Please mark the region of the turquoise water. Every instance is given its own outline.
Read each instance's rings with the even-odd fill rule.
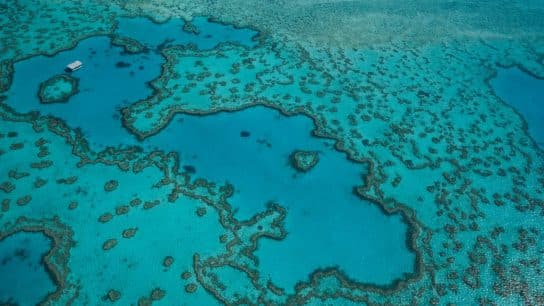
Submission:
[[[299,281],[305,280],[311,272],[317,268],[338,266],[351,278],[364,282],[386,285],[408,273],[414,272],[415,255],[407,250],[406,242],[407,228],[400,215],[386,216],[376,205],[360,199],[353,193],[353,188],[362,184],[367,171],[363,165],[350,162],[346,156],[333,148],[333,142],[311,136],[311,132],[314,127],[311,119],[301,116],[285,117],[277,111],[261,107],[255,107],[241,111],[204,116],[176,116],[173,123],[160,133],[144,142],[168,151],[172,150],[180,152],[182,164],[194,166],[197,176],[209,177],[218,182],[227,181],[235,186],[235,194],[229,201],[234,208],[239,219],[244,220],[265,209],[265,204],[270,201],[278,203],[287,209],[286,229],[288,233],[284,241],[262,240],[257,253],[263,273],[283,288],[291,289]],[[298,173],[289,163],[289,155],[297,149],[318,151],[320,161],[309,173]],[[249,131],[250,137],[241,137],[241,131]]]
[[[44,114],[55,116],[64,119],[69,125],[80,128],[89,142],[99,148],[109,145],[114,146],[121,144],[135,144],[133,137],[121,127],[120,108],[152,94],[146,83],[159,76],[163,58],[156,51],[137,54],[124,54],[122,47],[111,47],[109,37],[93,37],[80,42],[74,49],[61,52],[53,57],[39,56],[17,63],[11,88],[6,94],[9,102],[20,112],[27,112],[37,110]],[[182,31],[183,22],[179,20],[172,20],[163,24],[156,24],[146,18],[125,18],[120,21],[118,30],[120,34],[139,39],[146,37],[153,40],[143,40],[152,50],[169,38],[176,38],[169,44],[176,45],[196,44],[199,48],[211,48],[220,43],[230,42],[244,44],[251,47],[254,43],[252,39],[257,33],[244,29],[234,33],[232,27],[208,22],[201,18],[197,18],[194,23],[201,31],[198,35]],[[79,78],[79,94],[74,96],[65,104],[40,105],[37,96],[39,84],[53,76],[62,73],[65,65],[78,58],[84,63],[85,69],[74,72],[73,76]],[[210,38],[205,37],[210,31],[219,36]],[[36,91],[27,89],[36,87]],[[120,68],[117,63],[124,63]]]
[[[126,104],[150,94],[152,90],[144,84],[160,74],[161,57],[155,53],[128,55],[122,55],[121,47],[111,47],[109,37],[96,37],[80,42],[75,49],[63,52],[53,57],[38,56],[16,64],[13,85],[7,93],[8,101],[20,112],[27,112],[37,110],[44,114],[55,116],[61,118],[74,127],[79,127],[92,145],[100,146],[130,143],[134,141],[132,136],[124,132],[119,117],[119,109]],[[73,76],[79,78],[79,93],[69,99],[67,103],[58,104],[40,105],[37,94],[40,83],[57,74],[63,73],[64,66],[75,59],[80,59],[84,64],[85,69],[74,72]],[[130,63],[130,67],[122,68],[117,68],[116,63],[123,61]],[[37,90],[26,90],[32,88]]]
[[[268,202],[278,203],[287,209],[286,229],[288,237],[281,243],[263,240],[257,253],[264,274],[281,287],[292,290],[297,282],[305,280],[314,269],[321,268],[338,267],[350,277],[361,282],[386,285],[414,270],[415,256],[406,247],[407,226],[399,215],[385,216],[376,204],[362,200],[353,193],[354,188],[363,184],[363,180],[368,171],[364,164],[356,164],[347,159],[345,154],[334,149],[332,140],[320,139],[312,136],[313,123],[308,117],[298,116],[288,118],[275,110],[262,107],[255,107],[237,112],[203,116],[177,115],[166,129],[140,143],[121,126],[118,112],[121,107],[150,95],[150,88],[145,84],[158,75],[161,58],[153,53],[132,55],[124,54],[120,48],[110,46],[107,37],[95,37],[81,42],[75,49],[63,52],[53,57],[37,57],[18,63],[15,67],[13,86],[8,93],[8,103],[21,113],[35,110],[61,118],[71,126],[80,128],[93,147],[140,145],[149,150],[173,151],[179,153],[182,169],[218,183],[232,183],[236,192],[229,201],[238,219],[245,220],[264,210]],[[73,58],[83,59],[86,67],[72,74],[80,79],[80,93],[72,97],[66,105],[40,105],[34,93],[22,89],[37,85]],[[298,149],[319,151],[319,164],[308,173],[299,173],[290,165],[289,155]],[[147,19],[142,18],[121,23],[121,28],[158,27]],[[163,33],[173,33],[170,27],[178,29],[182,26],[171,21]],[[118,68],[116,62],[128,63],[130,67]],[[34,74],[35,67],[44,67]],[[250,136],[243,137],[241,132],[247,132]]]
[[[305,1],[283,2],[163,1],[65,2],[8,0],[0,8],[0,238],[0,304],[29,305],[369,305],[544,305],[544,233],[541,220],[544,198],[544,9],[538,1],[460,3],[370,3],[327,1],[318,4]],[[50,103],[40,103],[38,91],[45,81],[69,74],[78,92]],[[294,167],[292,155],[300,151],[316,153],[319,161],[306,172]],[[68,74],[63,67],[77,59],[84,63],[84,68]]]
[[[40,233],[27,233],[23,232],[9,236],[0,241],[0,276],[0,304],[9,303],[15,303],[19,305],[34,305],[40,302],[49,294],[54,292],[56,288],[48,273],[43,265],[42,259],[49,251],[51,247],[51,239]]]
[[[526,122],[529,133],[536,143],[542,148],[544,148],[544,80],[536,78],[516,68],[510,68],[508,69],[500,69],[497,75],[491,82],[494,90],[499,97],[514,108],[517,112],[521,114]]]

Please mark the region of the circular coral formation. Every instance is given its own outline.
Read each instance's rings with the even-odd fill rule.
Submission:
[[[57,75],[41,83],[38,94],[41,103],[47,104],[56,103],[66,103],[71,97],[79,92],[78,85],[79,87],[79,79],[66,74],[60,74],[62,75]]]
[[[196,292],[197,288],[197,285],[194,283],[190,283],[185,286],[185,291],[188,293],[192,293]]]
[[[134,198],[136,199],[132,199],[130,202],[130,205],[134,207],[135,206],[137,206],[141,204],[142,202],[142,200],[138,198]]]
[[[69,204],[68,208],[71,210],[73,210],[77,208],[78,204],[78,202],[76,201],[71,201]]]
[[[163,261],[163,266],[167,268],[171,266],[173,264],[174,260],[175,259],[171,256],[166,256]]]
[[[129,239],[135,236],[136,232],[137,232],[137,228],[130,228],[123,230],[122,237],[123,235],[123,238]]]
[[[199,207],[198,209],[197,207],[196,214],[199,217],[203,217],[206,213],[206,208],[204,207]]]
[[[114,302],[115,302],[121,298],[121,293],[119,291],[112,289],[110,290],[109,290],[106,296],[109,301]]]
[[[155,288],[151,293],[151,300],[153,301],[157,301],[162,299],[166,295],[166,291],[165,291],[160,288]]]
[[[106,182],[104,186],[104,190],[107,192],[110,192],[114,190],[118,187],[118,182],[115,180],[111,180],[107,182]]]
[[[191,272],[187,271],[186,271],[181,274],[181,278],[185,280],[189,279],[191,276]]]
[[[290,160],[291,164],[297,171],[302,172],[306,172],[310,170],[318,163],[319,159],[318,152],[314,151],[308,151],[298,150],[293,152],[290,156]]]

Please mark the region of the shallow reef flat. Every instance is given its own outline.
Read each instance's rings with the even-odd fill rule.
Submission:
[[[303,44],[322,44],[347,48],[387,44],[394,40],[401,40],[417,45],[468,38],[497,38],[507,40],[519,38],[534,38],[540,36],[542,23],[541,16],[544,5],[541,0],[515,1],[471,1],[429,0],[405,2],[373,0],[365,1],[311,0],[276,1],[247,1],[243,0],[217,1],[212,4],[205,0],[196,0],[191,2],[172,0],[157,0],[151,4],[144,2],[131,2],[114,0],[132,15],[146,15],[158,20],[165,20],[171,17],[182,17],[188,20],[195,16],[211,16],[224,22],[244,27],[258,28],[264,35],[287,39]]]
[[[539,268],[525,266],[527,258],[536,259],[539,249],[535,244],[532,255],[516,249],[517,244],[490,243],[504,232],[513,234],[508,239],[515,240],[516,235],[538,229],[538,224],[528,221],[538,217],[542,202],[542,153],[527,134],[525,122],[498,98],[489,83],[499,66],[520,66],[534,77],[543,78],[542,53],[526,45],[514,47],[508,43],[467,41],[413,48],[405,44],[356,51],[339,49],[305,48],[274,42],[249,50],[227,45],[214,52],[195,52],[174,48],[163,50],[167,59],[160,78],[152,82],[156,94],[123,110],[124,125],[142,139],[160,131],[176,113],[210,114],[215,111],[236,110],[259,104],[280,109],[287,114],[303,113],[312,117],[317,125],[317,133],[339,139],[338,146],[357,160],[371,162],[373,166],[366,187],[358,190],[362,197],[380,202],[386,209],[405,209],[428,229],[418,237],[424,247],[423,257],[442,268],[433,269],[433,275],[444,280],[435,285],[447,301],[461,302],[466,293],[493,288],[502,304],[515,302],[512,292],[488,280],[497,277],[498,269],[518,255],[519,264],[538,274]],[[501,272],[504,282],[520,282],[539,293],[535,275],[521,281],[506,271]],[[419,280],[399,291],[411,296],[416,288],[429,288],[433,282],[422,273]],[[407,296],[384,294],[395,303],[407,300]],[[498,261],[488,266],[488,260],[475,258],[476,251],[482,258],[493,256]],[[151,110],[160,116],[139,116],[138,112]],[[521,226],[505,229],[517,217]],[[366,297],[367,292],[353,295],[354,299]],[[186,84],[182,91],[172,90],[180,84]],[[383,297],[379,295],[370,301],[381,302]],[[323,274],[314,274],[321,281]],[[500,247],[504,253],[495,253]],[[487,252],[482,243],[488,244]]]
[[[13,183],[4,182],[7,187],[3,200],[2,217],[3,223],[2,232],[11,235],[22,231],[43,232],[54,240],[53,261],[47,265],[58,288],[48,299],[57,303],[76,298],[83,303],[100,304],[111,297],[107,294],[112,290],[118,293],[120,302],[128,304],[147,299],[155,289],[161,289],[169,300],[182,300],[194,303],[214,304],[214,300],[202,290],[183,290],[197,285],[197,276],[193,268],[193,256],[209,256],[232,249],[237,245],[249,247],[255,243],[253,235],[279,236],[281,231],[274,223],[281,219],[284,212],[276,205],[243,224],[235,221],[229,206],[224,200],[231,192],[228,187],[216,187],[201,180],[192,182],[186,175],[176,173],[176,155],[157,152],[142,153],[129,148],[123,151],[108,150],[97,154],[88,150],[78,135],[53,118],[9,117],[26,123],[3,121],[3,126],[11,136],[2,138],[2,149],[13,143],[21,143],[19,147],[3,153],[1,172],[13,179]],[[261,230],[248,230],[258,226]]]
[[[543,261],[544,155],[541,145],[541,111],[544,107],[544,4],[540,1],[423,1],[403,3],[384,1],[349,2],[300,0],[287,2],[217,1],[54,1],[6,0],[0,10],[0,250],[20,249],[30,262],[43,255],[42,264],[24,272],[40,284],[29,297],[27,287],[0,294],[0,303],[32,304],[40,298],[45,305],[84,304],[291,305],[354,304],[432,305],[459,304],[544,305]],[[85,66],[71,75],[79,81],[67,103],[40,103],[40,86],[60,76],[65,65],[78,57],[84,60]],[[315,152],[320,159],[305,173],[291,167],[293,152]],[[6,260],[6,269],[17,269],[20,262]]]

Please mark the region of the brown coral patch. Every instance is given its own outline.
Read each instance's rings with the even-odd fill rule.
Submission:
[[[115,239],[107,239],[103,244],[102,249],[106,251],[110,250],[116,246],[117,244],[117,240]]]
[[[113,215],[112,214],[108,212],[109,213],[105,213],[100,216],[98,220],[102,223],[106,223],[110,221],[113,217]]]
[[[196,284],[194,283],[190,283],[185,286],[185,291],[188,293],[192,293],[196,292],[197,288],[198,288]]]
[[[137,232],[137,228],[128,228],[124,230],[123,230],[122,234],[123,238],[129,239],[135,236],[136,232]]]
[[[109,181],[105,183],[104,188],[105,191],[108,192],[114,191],[118,186],[119,185],[118,181],[114,180],[109,180]]]

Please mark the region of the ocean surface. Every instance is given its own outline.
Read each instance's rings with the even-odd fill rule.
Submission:
[[[402,305],[457,304],[538,305],[544,303],[541,211],[544,199],[544,37],[528,40],[521,34],[494,39],[444,35],[441,42],[420,34],[422,42],[407,34],[387,43],[370,41],[372,36],[365,27],[356,31],[370,40],[348,47],[341,37],[319,42],[337,29],[325,28],[327,18],[306,33],[311,14],[288,27],[279,23],[276,31],[269,29],[271,15],[286,22],[309,6],[315,16],[322,14],[321,5],[295,2],[298,9],[264,6],[244,23],[230,15],[236,4],[223,7],[223,15],[194,14],[192,19],[176,10],[174,4],[119,4],[97,1],[87,14],[69,4],[27,1],[0,4],[2,43],[0,57],[0,305],[151,305],[255,305],[346,305],[387,304]],[[364,6],[327,3],[337,9],[329,18],[356,18]],[[530,13],[522,11],[539,26],[544,8],[529,2]],[[456,12],[461,17],[468,7],[447,3],[436,14]],[[74,72],[65,66],[78,59],[84,65]],[[309,154],[311,161],[296,159],[299,153]],[[437,22],[432,29],[443,31]]]

